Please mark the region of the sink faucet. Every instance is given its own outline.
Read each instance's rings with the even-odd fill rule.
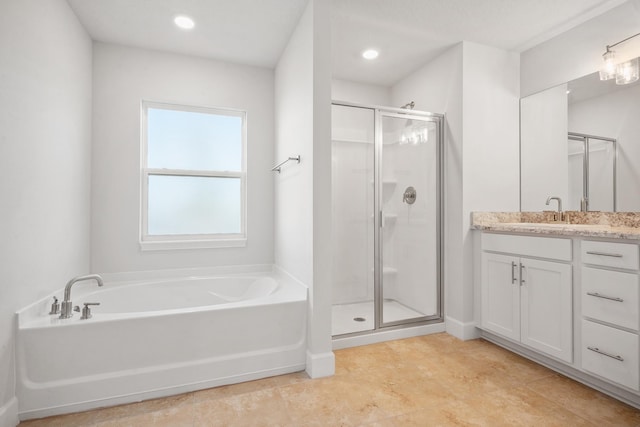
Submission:
[[[61,313],[59,317],[60,319],[64,319],[72,317],[73,313],[73,307],[71,299],[71,289],[72,285],[79,281],[92,280],[96,280],[99,286],[103,286],[104,284],[102,279],[100,275],[94,274],[90,274],[73,278],[66,284],[64,292],[64,300],[61,305]]]
[[[550,205],[551,200],[556,200],[558,204],[557,210],[557,214],[558,215],[554,214],[554,220],[557,221],[562,221],[564,216],[564,214],[562,208],[562,201],[560,197],[553,196],[549,196],[546,201],[546,206]]]

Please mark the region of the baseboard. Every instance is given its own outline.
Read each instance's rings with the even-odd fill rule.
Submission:
[[[447,316],[445,319],[446,328],[446,332],[451,335],[462,340],[467,340],[476,339],[480,337],[480,331],[476,327],[475,321],[465,323],[451,317]]]
[[[318,378],[332,376],[335,372],[335,357],[333,352],[329,352],[317,354],[313,354],[307,351],[306,362],[306,371],[310,378]]]
[[[333,339],[333,349],[335,350],[359,346],[373,344],[392,340],[403,339],[443,332],[445,331],[444,322],[432,324],[381,331],[373,331],[369,333]]]
[[[20,421],[18,414],[18,401],[15,396],[7,402],[2,406],[0,406],[0,427],[14,427],[18,425]]]

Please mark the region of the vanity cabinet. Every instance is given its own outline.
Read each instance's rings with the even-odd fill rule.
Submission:
[[[581,353],[583,370],[613,382],[635,390],[640,390],[640,363],[639,359],[640,343],[638,333],[640,328],[639,317],[639,301],[640,278],[638,271],[640,259],[637,244],[593,241],[584,240],[581,245],[581,271],[582,281],[581,292],[582,314],[581,324],[582,332]]]
[[[571,239],[494,234],[482,233],[481,284],[481,325],[483,329],[513,340],[538,351],[568,363],[573,361],[573,343]]]

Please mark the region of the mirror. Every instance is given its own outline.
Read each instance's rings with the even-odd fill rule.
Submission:
[[[640,81],[626,85],[616,85],[614,80],[601,81],[597,72],[521,99],[521,148],[520,152],[521,174],[521,211],[534,211],[549,210],[545,203],[548,196],[557,196],[562,198],[565,210],[612,211],[640,211]]]

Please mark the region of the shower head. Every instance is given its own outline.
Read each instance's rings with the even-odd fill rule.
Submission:
[[[415,102],[413,101],[410,102],[400,107],[402,109],[409,109],[413,110],[414,106],[415,106]]]

